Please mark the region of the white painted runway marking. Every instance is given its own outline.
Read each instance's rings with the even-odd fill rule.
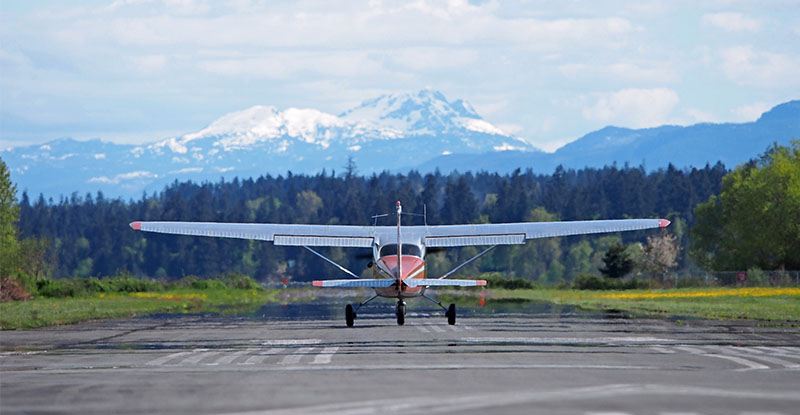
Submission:
[[[264,352],[261,352],[248,358],[244,363],[240,363],[244,365],[249,365],[260,364],[264,362],[268,358],[272,355],[275,355],[285,349],[282,348],[272,348]]]
[[[333,355],[338,351],[339,347],[325,347],[317,356],[316,354],[314,361],[311,362],[311,364],[329,364]]]
[[[504,343],[543,344],[576,345],[614,345],[637,344],[645,344],[652,343],[659,344],[676,342],[676,340],[648,337],[599,337],[585,338],[563,337],[538,337],[526,338],[522,337],[518,338],[504,337],[465,337],[460,340],[470,343],[487,343],[491,344]]]
[[[758,370],[769,369],[769,366],[764,365],[759,363],[735,356],[719,354],[704,354],[704,356],[708,356],[720,358],[732,361],[740,364],[747,367],[747,369],[737,369],[741,371],[746,370]]]
[[[290,365],[299,363],[299,362],[304,355],[308,354],[314,349],[310,347],[304,347],[299,349],[294,353],[287,356],[279,363],[282,365]]]
[[[437,326],[432,323],[427,323],[425,324],[429,327],[428,328],[438,333],[443,333],[445,330]]]
[[[320,343],[322,341],[319,339],[276,339],[274,340],[268,340],[261,343],[261,345],[266,346],[284,346],[307,345],[311,345]]]
[[[788,347],[774,347],[758,346],[754,348],[767,352],[769,354],[782,356],[787,357],[796,358],[800,358],[800,354],[790,352]]]
[[[182,361],[177,364],[183,365],[187,365],[198,364],[202,360],[208,357],[211,357],[219,354],[222,352],[198,352],[192,356],[188,357]]]
[[[188,351],[186,352],[182,352],[174,353],[154,359],[146,363],[146,365],[157,366],[162,365],[169,361],[193,353]]]
[[[429,330],[422,326],[417,325],[413,326],[415,327],[423,333],[429,333]]]
[[[231,364],[235,360],[240,357],[257,349],[247,349],[243,350],[226,354],[215,362],[206,363],[206,365],[224,365]]]
[[[800,401],[800,395],[793,391],[769,392],[707,388],[703,387],[650,384],[637,385],[625,384],[609,385],[551,390],[519,390],[500,393],[492,393],[444,396],[440,394],[417,396],[412,400],[399,402],[395,399],[383,398],[319,404],[289,408],[269,409],[230,413],[227,415],[269,415],[364,414],[401,413],[416,414],[474,412],[485,408],[491,413],[502,413],[504,407],[526,405],[547,402],[582,401],[608,398],[654,396],[683,398],[687,396],[698,397],[711,397],[744,400],[775,400]]]
[[[705,351],[698,348],[687,346],[676,346],[675,349],[677,349],[688,352],[692,354],[700,355],[704,354],[708,354],[709,353]]]
[[[677,353],[673,350],[668,349],[664,347],[656,346],[651,346],[650,349],[654,350],[657,352],[664,354],[674,354]]]
[[[766,356],[763,351],[755,350],[753,348],[739,347],[731,347],[709,346],[721,351],[724,354],[742,356],[759,360],[770,363],[790,369],[800,369],[800,364],[793,363],[776,357]]]

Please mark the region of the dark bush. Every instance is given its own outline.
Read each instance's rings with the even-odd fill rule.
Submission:
[[[244,289],[260,289],[262,288],[256,280],[249,276],[241,274],[235,273],[228,273],[222,280],[225,285],[229,288]]]
[[[111,292],[138,292],[161,291],[165,290],[163,284],[157,282],[138,279],[128,275],[121,275],[106,280]]]
[[[45,297],[58,298],[73,297],[76,293],[75,285],[71,280],[63,279],[51,280],[53,279],[45,279],[37,281],[37,290],[40,295]]]
[[[223,282],[216,279],[204,279],[206,280],[195,281],[191,283],[191,288],[204,290],[207,289],[225,289],[226,285]]]
[[[647,282],[634,279],[626,280],[621,280],[598,276],[592,274],[582,273],[576,278],[572,284],[572,289],[585,290],[621,290],[643,288],[647,288]]]
[[[572,288],[580,290],[608,290],[616,287],[613,287],[614,283],[606,278],[590,274],[582,273],[573,281]]]
[[[519,289],[531,289],[535,287],[533,283],[527,280],[518,278],[505,278],[497,276],[489,276],[484,278],[487,282],[487,288]]]

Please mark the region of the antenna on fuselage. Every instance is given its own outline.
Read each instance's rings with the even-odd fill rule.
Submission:
[[[378,218],[385,217],[389,216],[389,214],[377,214],[379,215],[374,215],[370,217],[373,219],[374,219],[374,225],[372,226],[377,226],[377,224]]]

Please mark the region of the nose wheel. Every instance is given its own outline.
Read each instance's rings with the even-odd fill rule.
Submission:
[[[406,312],[406,307],[405,303],[401,300],[399,301],[398,301],[396,313],[397,317],[397,324],[400,325],[404,325],[404,320]]]

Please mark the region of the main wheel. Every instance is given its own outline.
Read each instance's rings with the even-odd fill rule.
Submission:
[[[404,325],[404,318],[406,313],[406,309],[405,304],[401,301],[399,301],[397,307],[396,316],[397,314],[397,321],[398,325]]]
[[[456,308],[455,304],[450,304],[450,305],[447,312],[446,311],[446,316],[448,320],[448,324],[451,325],[455,325],[456,321]]]
[[[346,315],[346,323],[348,327],[352,327],[354,323],[355,315],[353,308],[351,304],[347,304],[345,311]]]

